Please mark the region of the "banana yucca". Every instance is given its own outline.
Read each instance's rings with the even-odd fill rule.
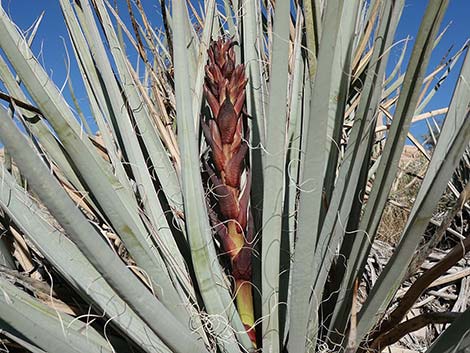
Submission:
[[[0,2],[0,142],[5,149],[3,166],[0,170],[0,340],[14,350],[20,345],[33,352],[150,353],[273,353],[378,352],[426,322],[406,318],[415,301],[445,269],[452,267],[470,248],[468,237],[432,268],[416,271],[429,250],[420,250],[430,220],[470,140],[470,55],[468,43],[436,68],[429,68],[431,54],[443,36],[438,33],[449,0],[429,0],[404,71],[405,48],[392,71],[395,35],[405,0],[314,0],[308,1],[160,0],[162,20],[152,24],[156,11],[145,11],[147,1],[58,0],[70,38],[71,78],[83,84],[75,88],[74,110],[35,55],[33,41],[42,16],[28,33],[21,32]],[[368,259],[399,168],[400,159],[412,122],[434,115],[425,108],[459,58],[465,57],[450,105],[440,110],[447,117],[392,257],[370,283],[366,280]],[[451,324],[426,353],[461,352],[469,347],[470,308],[465,312],[431,313],[423,318]],[[400,288],[407,291],[401,300],[395,295]],[[408,277],[415,284],[403,286]],[[456,195],[462,188],[451,186]]]

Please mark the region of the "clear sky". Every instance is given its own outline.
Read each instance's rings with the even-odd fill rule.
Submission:
[[[450,48],[452,53],[458,51],[470,36],[470,0],[451,0],[443,21],[442,22],[442,27],[450,26],[440,43],[435,49],[428,68],[428,72],[432,72],[435,67],[439,64]],[[418,31],[420,22],[424,14],[428,1],[424,0],[405,0],[405,7],[396,35],[396,40],[404,39],[409,34],[414,39]],[[463,60],[463,55],[460,60],[429,104],[425,110],[426,111],[432,110],[448,106]],[[417,138],[427,131],[424,121],[414,125],[411,130]],[[398,60],[399,53],[396,53],[390,57],[389,66]],[[407,59],[411,53],[411,46],[407,53]],[[436,79],[433,84],[437,83]]]
[[[68,37],[58,0],[0,0],[17,24],[23,29],[28,28],[44,9],[45,15],[32,49],[37,54],[42,53],[40,60],[50,72],[57,86],[61,87],[66,77],[64,43],[63,38],[68,46],[70,55],[74,54],[68,43]],[[443,27],[450,24],[450,28],[441,42],[434,52],[428,71],[437,66],[447,52],[452,48],[451,53],[455,53],[470,36],[470,0],[450,0],[450,4],[443,22]],[[418,30],[421,19],[428,1],[424,0],[406,0],[405,8],[396,35],[396,40],[404,39],[408,34],[413,39],[408,48],[407,58],[409,57],[414,39]],[[443,107],[448,105],[462,61],[462,57],[459,63],[428,106],[426,111]],[[150,14],[149,17],[155,21],[159,21],[159,0],[143,0],[144,6]],[[412,132],[419,136],[426,132],[424,122],[413,127]],[[397,46],[396,50],[392,51],[389,62],[391,68],[398,59],[400,46]],[[74,62],[72,58],[71,76],[74,86],[79,85],[78,72],[73,68]],[[125,10],[126,0],[117,0],[120,5]],[[83,93],[78,89],[76,93],[79,99],[84,99]],[[63,92],[68,96],[67,89]]]

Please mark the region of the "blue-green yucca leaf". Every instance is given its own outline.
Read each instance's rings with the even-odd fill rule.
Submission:
[[[80,170],[81,176],[95,198],[116,232],[120,236],[137,265],[146,271],[155,284],[155,291],[171,310],[182,312],[179,302],[175,302],[175,297],[169,295],[165,297],[163,289],[174,290],[167,272],[158,253],[149,243],[147,231],[139,215],[139,210],[131,190],[123,187],[113,174],[110,165],[100,157],[88,138],[84,138],[79,126],[67,103],[57,88],[51,81],[13,25],[3,9],[0,9],[0,27],[3,34],[0,38],[0,45],[10,61],[14,63],[16,71],[23,81],[33,99],[47,118],[61,142],[68,155],[73,162],[76,169]],[[187,316],[183,313],[180,318],[185,321]]]
[[[205,74],[205,66],[208,56],[207,52],[211,40],[212,28],[215,22],[215,15],[216,5],[215,0],[210,0],[207,4],[205,23],[200,42],[198,57],[197,62],[197,67],[195,75],[195,87],[199,89],[192,89],[193,95],[192,103],[193,113],[195,120],[195,129],[198,130],[200,119],[200,114],[203,97],[203,90],[200,89],[203,85]]]
[[[76,112],[79,117],[81,126],[89,136],[90,136],[94,135],[88,123],[76,96],[74,88],[73,89],[74,85],[70,76],[69,76],[67,81],[67,85],[73,105]],[[71,70],[70,69],[70,64],[71,63],[67,62],[67,71]]]
[[[234,10],[238,9],[238,5],[235,1],[225,0],[223,1],[224,7],[224,14],[226,18],[227,22],[227,30],[229,35],[233,37],[234,35],[237,40],[237,35],[238,35],[236,26],[233,15],[233,10]],[[240,58],[239,56],[240,52],[238,48],[237,51],[237,62],[240,62]],[[232,5],[233,2],[233,7]]]
[[[103,77],[110,92],[109,96],[113,106],[121,110],[121,116],[116,120],[118,129],[123,141],[123,148],[128,158],[134,176],[138,185],[144,210],[154,230],[152,233],[160,252],[164,254],[170,269],[179,269],[176,278],[182,277],[182,283],[189,283],[189,275],[185,270],[185,263],[176,243],[159,199],[142,150],[140,146],[132,121],[125,108],[126,104],[120,93],[120,88],[117,84],[112,71],[110,63],[106,60],[106,54],[104,46],[100,45],[98,29],[93,19],[91,9],[87,3],[83,1],[82,5],[85,15],[85,19],[91,34],[94,38],[96,53],[95,60],[102,71],[106,73]],[[131,74],[131,68],[123,48],[119,46],[116,34],[112,26],[104,26],[106,35],[121,81],[121,88],[136,122],[139,134],[150,151],[150,158],[155,166],[156,175],[163,174],[161,179],[167,180],[171,177],[171,185],[164,184],[169,196],[179,192],[179,187],[174,169],[155,129],[151,122],[148,105],[144,104]],[[166,299],[172,306],[183,320],[188,319],[183,306],[179,305],[184,298],[180,298],[172,285],[168,283],[164,288],[166,292]],[[112,23],[102,1],[95,2],[99,15],[105,23]],[[116,117],[120,111],[115,111]]]
[[[239,56],[244,65],[248,81],[246,88],[246,107],[248,115],[252,117],[248,122],[250,133],[250,144],[254,147],[250,149],[250,159],[252,179],[257,181],[252,183],[250,200],[255,232],[255,251],[259,251],[259,238],[262,225],[263,183],[264,179],[262,153],[262,147],[264,143],[266,134],[266,109],[265,105],[267,89],[263,71],[264,67],[262,60],[263,38],[260,9],[261,3],[257,1],[246,1],[238,0],[233,3],[233,10],[235,15],[244,14],[237,18],[237,22],[241,48]],[[253,256],[253,285],[261,289],[262,276],[260,256]],[[254,291],[254,303],[256,315],[261,315],[261,291]]]
[[[20,338],[21,335],[16,332],[11,332],[15,330],[14,329],[7,327],[7,323],[3,323],[0,319],[1,334],[13,342],[14,342],[27,349],[29,352],[34,353],[48,353],[43,350],[32,344],[21,337]]]
[[[305,28],[307,45],[308,49],[308,59],[309,77],[313,82],[315,75],[316,71],[317,59],[317,53],[320,40],[322,27],[321,18],[322,13],[320,1],[317,0],[313,1],[306,1],[304,4]]]
[[[415,110],[423,78],[434,42],[434,36],[439,28],[440,18],[445,10],[445,5],[438,1],[431,3],[421,25],[420,34],[417,38],[406,74],[405,84],[402,89],[395,113],[394,119],[378,169],[374,184],[360,224],[351,255],[351,259],[348,265],[347,283],[346,287],[351,289],[358,270],[362,265],[370,247],[369,243],[374,235],[376,230],[398,167],[398,162],[405,143],[410,123]]]
[[[4,189],[0,189],[0,206],[46,259],[96,311],[104,312],[116,328],[146,352],[177,352],[217,350],[234,353],[254,350],[234,305],[231,290],[214,245],[201,176],[200,145],[200,115],[208,40],[226,32],[240,37],[240,48],[235,48],[237,60],[245,64],[248,81],[246,102],[250,128],[250,167],[253,178],[251,202],[258,244],[263,243],[261,256],[254,250],[253,283],[263,297],[257,321],[264,351],[298,353],[320,349],[318,341],[342,345],[349,323],[353,282],[360,277],[390,189],[412,118],[433,97],[433,90],[416,109],[432,44],[435,34],[448,0],[431,0],[407,74],[384,83],[384,70],[404,0],[308,0],[303,2],[244,0],[203,0],[202,35],[187,13],[192,2],[163,0],[166,33],[158,34],[137,24],[153,56],[153,63],[139,61],[134,69],[127,57],[124,33],[137,50],[136,42],[108,0],[61,1],[92,112],[102,136],[110,160],[102,158],[81,128],[73,113],[0,7],[0,46],[11,63],[0,62],[0,75],[12,79],[9,63],[24,82],[26,95],[15,82],[7,83],[9,94],[36,105],[45,114],[31,128],[42,160],[52,159],[55,176],[50,175],[38,156],[0,108],[0,137],[43,204],[52,212],[42,212],[7,171],[3,175]],[[397,251],[364,304],[355,333],[357,346],[382,315],[403,278],[399,263],[408,261],[464,147],[468,146],[470,93],[462,81],[470,82],[470,68],[463,71],[434,157]],[[103,240],[103,234],[87,220],[57,182],[71,183],[77,191],[84,192],[96,219],[104,221],[123,242],[137,266],[147,273],[157,298],[131,273]],[[380,101],[398,89],[401,96],[386,101],[395,112],[385,151],[371,169],[370,164]],[[429,352],[461,353],[469,344],[468,325],[461,319]],[[64,352],[108,350],[99,333],[89,347],[76,336],[77,347],[68,347]],[[51,342],[32,341],[48,352],[56,341],[61,349],[67,342],[57,329]],[[364,208],[362,194],[369,172],[377,183]],[[31,326],[23,317],[9,321],[35,335],[48,327]],[[176,121],[170,138],[158,125],[176,110]],[[176,234],[163,212],[170,211],[183,229]],[[0,326],[4,315],[13,316],[19,308],[6,307],[0,299]],[[64,229],[54,229],[45,218],[55,216]],[[170,106],[158,106],[156,95],[162,92]],[[174,234],[192,251],[180,253]],[[351,98],[352,81],[360,82],[360,91]],[[185,262],[189,264],[197,285],[192,285]],[[342,131],[348,132],[346,149],[339,137]],[[331,269],[337,276],[325,287]],[[0,286],[14,293],[9,284],[0,280]],[[335,263],[339,251],[346,265]],[[204,308],[204,313],[196,311],[196,299]],[[343,130],[346,107],[348,112],[347,130]],[[16,114],[29,113],[13,105]],[[320,300],[333,291],[326,304]],[[279,273],[290,266],[291,273]],[[291,13],[298,15],[293,25]]]
[[[126,304],[101,276],[80,251],[63,233],[60,228],[56,227],[53,220],[49,214],[43,210],[6,170],[2,170],[0,178],[2,187],[0,189],[0,204],[4,211],[16,225],[20,228],[27,238],[52,265],[85,300],[101,310],[107,317],[111,318],[111,322],[115,325],[145,351],[151,353],[158,351],[169,351],[161,341],[141,319]]]
[[[469,142],[470,130],[469,106],[470,102],[470,90],[468,83],[470,72],[470,53],[467,54],[441,133],[426,174],[409,217],[398,246],[389,262],[383,271],[363,307],[358,324],[358,333],[362,339],[366,333],[377,321],[380,316],[376,313],[383,313],[394,295],[397,288],[406,274],[408,265],[414,256],[414,252],[420,241],[437,203],[453,173],[461,157]]]
[[[242,34],[243,38],[242,45],[242,56],[246,69],[249,82],[247,86],[247,97],[246,102],[248,114],[254,118],[252,124],[255,125],[251,128],[252,134],[252,140],[256,147],[259,143],[264,143],[266,134],[265,110],[266,90],[265,81],[263,77],[261,60],[262,50],[261,40],[262,36],[261,29],[260,11],[259,6],[261,6],[258,1],[248,1],[240,4],[244,15],[239,19],[242,23]]]
[[[280,259],[280,248],[282,229],[282,215],[284,204],[284,173],[287,145],[287,126],[286,117],[287,111],[288,67],[290,8],[290,1],[278,3],[274,14],[273,43],[271,61],[272,65],[270,76],[270,92],[268,108],[269,123],[266,127],[265,151],[263,155],[263,170],[264,178],[262,232],[262,255],[261,259],[262,277],[262,314],[266,319],[262,321],[263,349],[269,352],[280,352],[280,347],[279,312],[279,281]]]
[[[403,1],[398,1],[393,5],[389,3],[379,8],[383,19],[379,25],[377,38],[374,43],[370,66],[367,73],[346,151],[340,166],[338,178],[320,235],[316,257],[316,263],[319,269],[314,283],[315,293],[315,298],[321,298],[328,272],[335,255],[331,250],[337,248],[343,241],[349,216],[360,212],[352,209],[353,205],[360,208],[361,204],[354,203],[354,199],[365,185],[361,184],[361,175],[369,168],[370,149],[373,142],[375,121],[382,90],[382,84],[388,57],[388,49],[391,45],[404,3]],[[336,317],[336,312],[331,319],[334,324]],[[313,314],[317,308],[312,306]],[[340,320],[340,325],[344,325],[344,321]]]
[[[302,174],[300,183],[302,190],[300,194],[297,234],[297,241],[295,246],[292,276],[292,292],[290,306],[290,330],[288,346],[290,352],[304,352],[309,312],[309,299],[315,272],[313,264],[313,256],[318,238],[318,230],[321,226],[323,209],[323,187],[326,172],[329,168],[327,162],[329,158],[333,131],[338,129],[335,125],[341,126],[345,108],[344,99],[337,99],[347,95],[348,72],[352,40],[353,26],[358,3],[353,1],[346,4],[340,1],[329,1],[326,8],[322,38],[320,42],[316,72],[313,84],[309,115],[306,124],[304,149],[305,153],[302,157]],[[337,46],[331,44],[337,42],[342,44]],[[336,166],[332,170],[336,171]]]
[[[352,65],[353,45],[355,34],[354,30],[358,15],[358,10],[359,4],[356,2],[349,2],[343,9],[344,13],[342,18],[338,35],[338,39],[339,43],[335,46],[335,53],[332,72],[332,79],[333,83],[330,88],[330,100],[328,110],[328,119],[326,129],[326,169],[324,173],[323,188],[323,200],[329,203],[331,199],[337,176],[338,161],[340,153],[340,148],[343,131],[343,125],[347,99],[350,94],[349,89],[351,83],[351,79],[348,73],[352,71]],[[322,219],[326,211],[324,206],[319,214]],[[323,223],[320,221],[320,228]],[[322,145],[319,141],[318,145]]]
[[[28,127],[31,131],[38,139],[44,150],[48,155],[57,165],[68,180],[77,190],[83,190],[84,188],[72,168],[57,140],[53,135],[42,119],[34,119],[30,121],[32,122],[26,121]],[[0,74],[1,80],[7,90],[12,97],[28,104],[29,100],[20,87],[21,80],[13,75],[4,59],[0,57]],[[36,22],[27,41],[29,47],[30,46],[34,38],[43,17],[44,11]],[[21,113],[26,117],[31,117],[34,113],[21,108],[19,108]],[[92,202],[88,195],[84,195],[85,199],[92,205]]]
[[[42,119],[38,119],[37,122],[28,123],[28,127],[31,131],[38,139],[43,148],[51,159],[60,169],[69,182],[78,190],[84,190],[82,184],[76,175],[65,154],[59,143],[55,137]],[[8,67],[7,63],[0,56],[0,76],[4,85],[11,96],[24,102],[29,104],[29,100],[20,87],[18,83]],[[24,117],[30,117],[33,113],[21,108],[18,108]],[[90,200],[88,196],[86,200]]]
[[[48,169],[28,144],[25,138],[5,112],[3,108],[0,108],[0,139],[10,151],[22,173],[35,193],[36,193],[68,235],[103,277],[121,297],[149,326],[165,343],[168,347],[176,352],[182,353],[190,350],[200,352],[206,352],[205,348],[197,339],[196,335],[178,321],[159,300],[152,295],[145,285],[130,272],[118,256],[113,252],[102,238],[100,233],[92,226],[50,173]]]
[[[0,316],[2,320],[17,331],[24,335],[36,345],[41,348],[49,352],[79,353],[83,352],[98,353],[109,353],[113,352],[107,341],[101,336],[94,331],[94,329],[66,314],[59,312],[35,299],[13,285],[3,278],[0,278]]]
[[[6,240],[3,236],[0,240],[0,265],[4,266],[11,269],[15,269],[16,265],[14,260],[11,254],[9,245]]]
[[[248,1],[238,1],[234,6],[234,10],[235,14],[244,13],[238,20],[241,44],[241,58],[246,68],[246,74],[248,79],[248,83],[246,89],[246,106],[248,115],[254,118],[248,120],[250,131],[250,143],[255,148],[250,148],[250,159],[252,167],[252,178],[257,181],[252,184],[251,197],[251,207],[256,230],[260,231],[262,220],[263,188],[264,175],[263,171],[262,148],[264,145],[266,134],[266,113],[267,89],[263,71],[264,67],[262,60],[263,54],[263,45],[262,40],[263,36],[261,18],[260,2],[255,0]],[[261,286],[261,279],[260,266],[255,265],[253,278],[256,286]],[[258,261],[258,258],[254,258],[254,262]]]
[[[470,116],[468,110],[469,101],[467,93],[467,102],[461,108],[465,106],[466,112],[458,112],[459,117],[451,117],[447,116],[443,131],[438,143],[415,204],[412,210],[400,242],[394,254],[378,279],[362,309],[358,326],[359,332],[362,336],[377,322],[391,300],[406,274],[407,269],[415,254],[416,249],[431,217],[433,210],[446,186],[458,162],[469,142],[470,130]],[[443,136],[445,131],[447,136]]]
[[[290,255],[294,253],[295,235],[297,216],[297,201],[301,153],[303,114],[303,105],[309,96],[306,92],[306,80],[307,74],[305,71],[307,69],[306,60],[303,58],[301,45],[303,17],[300,8],[297,13],[293,51],[293,66],[289,84],[288,119],[288,128],[287,133],[288,145],[286,159],[284,176],[285,180],[285,206],[283,210],[283,217],[280,262],[280,289],[279,300],[282,306],[280,308],[280,331],[285,333],[281,337],[284,343],[287,337],[289,322],[289,293],[291,259]]]
[[[188,16],[183,17],[181,23],[183,26],[187,47],[188,72],[189,73],[188,77],[189,79],[187,82],[191,88],[191,91],[195,91],[195,86],[197,66],[198,62],[199,50],[200,46],[199,45],[200,39],[191,23],[190,18],[188,13]],[[175,19],[173,17],[173,23],[176,23]],[[172,12],[172,18],[174,15]]]
[[[410,39],[408,36],[404,41],[403,47],[402,47],[400,56],[393,69],[384,82],[383,85],[385,87],[391,82],[393,81],[401,68],[404,60],[407,49]]]
[[[131,184],[127,176],[120,158],[116,147],[117,143],[116,132],[112,123],[115,119],[113,110],[106,97],[105,86],[101,84],[104,81],[93,59],[91,51],[86,41],[84,33],[89,32],[84,28],[80,28],[77,18],[74,14],[72,7],[69,2],[61,3],[63,15],[77,61],[78,66],[82,77],[87,77],[83,81],[89,100],[91,113],[97,125],[113,167],[114,172],[120,183],[125,187],[131,189]]]

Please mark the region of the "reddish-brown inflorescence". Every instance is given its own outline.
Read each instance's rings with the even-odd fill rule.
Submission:
[[[251,176],[246,164],[248,130],[246,126],[246,116],[244,112],[247,80],[245,76],[245,69],[243,64],[235,65],[234,41],[220,39],[211,43],[208,52],[209,59],[205,69],[204,95],[212,114],[210,118],[202,122],[204,134],[211,151],[210,163],[206,164],[215,196],[218,203],[218,217],[221,224],[218,228],[224,250],[230,257],[233,277],[235,282],[235,291],[238,311],[251,339],[255,343],[253,306],[251,280],[252,275],[251,246],[251,231],[247,225],[249,218],[249,204],[251,180]],[[241,183],[243,178],[245,181],[243,189]]]

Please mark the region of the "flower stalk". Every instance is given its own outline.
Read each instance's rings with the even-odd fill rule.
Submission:
[[[211,111],[211,116],[202,123],[205,138],[210,148],[210,157],[206,165],[214,195],[217,201],[216,210],[217,216],[215,220],[223,249],[230,259],[231,271],[234,281],[234,291],[237,307],[243,323],[253,343],[255,342],[254,320],[252,286],[252,250],[251,246],[252,234],[252,228],[249,224],[251,217],[249,205],[251,182],[251,175],[246,160],[248,149],[248,129],[246,125],[246,116],[244,108],[246,94],[245,89],[247,82],[244,65],[235,63],[234,41],[220,39],[211,43],[208,52],[208,62],[205,69],[204,95]]]

